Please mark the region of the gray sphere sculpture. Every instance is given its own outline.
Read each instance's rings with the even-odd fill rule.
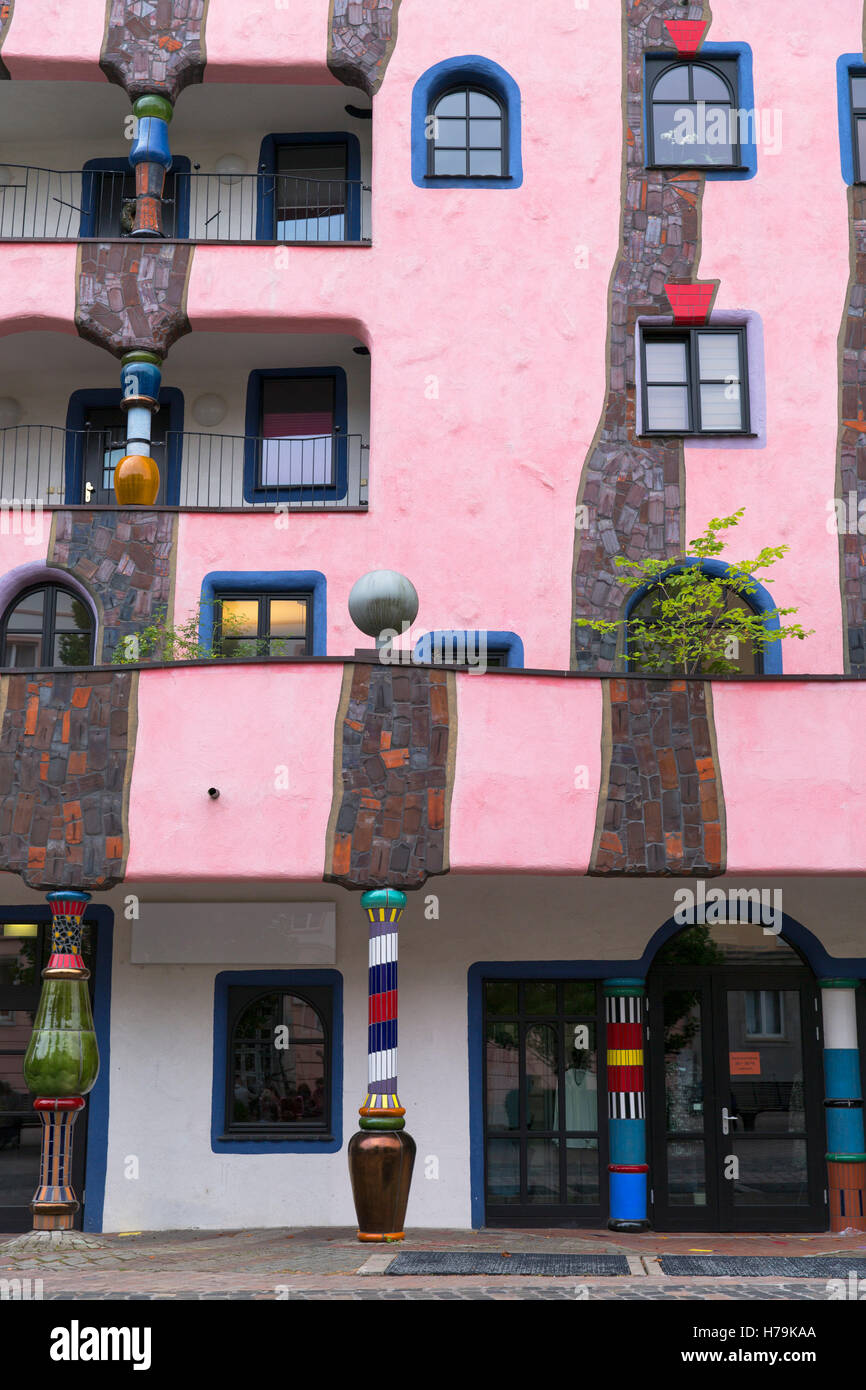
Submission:
[[[353,621],[362,632],[378,641],[385,630],[401,632],[403,622],[411,624],[417,615],[419,604],[417,592],[407,577],[391,570],[378,570],[367,573],[357,580],[350,593],[348,603],[349,611]]]

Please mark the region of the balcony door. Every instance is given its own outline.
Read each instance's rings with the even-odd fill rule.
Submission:
[[[668,945],[648,977],[649,1108],[651,1139],[652,1220],[656,1229],[699,1231],[778,1231],[827,1229],[828,1217],[824,1197],[824,1128],[821,1069],[820,1019],[815,979],[793,950],[776,936],[762,937],[760,924],[719,929],[729,940],[713,940],[707,927],[692,927]]]
[[[118,407],[94,407],[85,409],[83,434],[76,436],[75,446],[78,456],[75,476],[80,480],[80,494],[68,501],[101,505],[114,505],[116,501],[113,485],[114,470],[118,462],[126,453],[127,414]],[[160,489],[156,500],[158,505],[165,503],[166,476],[166,438],[169,415],[168,410],[162,410],[152,417],[152,436],[150,454],[158,464],[160,475]]]

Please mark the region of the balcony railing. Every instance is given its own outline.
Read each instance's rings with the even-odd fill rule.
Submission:
[[[222,175],[171,170],[166,179],[162,229],[167,238],[190,239],[197,242],[337,244],[370,242],[371,189],[359,180],[323,180],[283,174]],[[127,236],[133,225],[135,196],[133,170],[90,170],[58,171],[11,164],[9,183],[0,186],[0,239],[66,241],[89,237],[116,238]]]
[[[271,438],[168,431],[154,439],[151,452],[159,467],[161,481],[157,505],[208,510],[256,510],[282,508],[301,511],[358,510],[368,506],[368,446],[359,434],[342,433],[305,437]],[[115,466],[126,451],[125,441],[114,432],[94,429],[72,430],[42,425],[21,425],[0,430],[0,507],[32,503],[47,507],[116,505],[112,478]]]

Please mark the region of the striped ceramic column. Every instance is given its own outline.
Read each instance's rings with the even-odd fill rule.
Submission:
[[[402,1240],[416,1149],[414,1141],[405,1129],[404,1110],[397,1095],[397,926],[406,904],[406,895],[398,890],[386,888],[366,891],[360,900],[369,922],[368,1088],[360,1113],[360,1130],[351,1139],[348,1148],[349,1169],[358,1222],[358,1239],[365,1242]]]
[[[643,1011],[644,981],[636,979],[612,979],[604,982],[604,994],[606,1003],[610,1198],[608,1227],[615,1230],[641,1230],[647,1228],[647,1172],[645,1134],[643,1038]]]
[[[380,889],[364,893],[360,901],[369,919],[368,989],[369,995],[368,1030],[368,1092],[360,1111],[362,1129],[402,1129],[405,1123],[397,1092],[397,1046],[398,1012],[397,970],[398,952],[398,924],[406,904],[406,894],[394,889]]]
[[[856,989],[859,982],[853,979],[821,979],[824,1034],[825,1105],[828,1149],[827,1156],[831,1232],[850,1228],[866,1231],[866,1158],[856,1014]]]
[[[24,1076],[43,1126],[39,1186],[31,1203],[34,1230],[60,1230],[72,1228],[79,1205],[70,1181],[73,1127],[78,1113],[84,1106],[84,1095],[92,1089],[98,1075],[99,1060],[87,981],[90,975],[81,954],[82,921],[90,895],[84,892],[60,891],[46,894],[52,913],[52,946],[48,964],[42,972],[44,982],[33,1030],[24,1063]]]

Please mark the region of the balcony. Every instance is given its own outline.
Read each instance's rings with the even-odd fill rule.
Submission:
[[[212,244],[369,245],[371,241],[371,187],[360,180],[324,179],[273,173],[239,174],[202,173],[179,168],[168,173],[164,206],[164,234],[167,238]],[[134,178],[132,169],[96,168],[61,171],[21,165],[5,165],[0,184],[0,240],[51,241],[128,237],[134,216]]]
[[[168,430],[151,449],[160,469],[161,483],[157,505],[193,510],[248,511],[264,510],[365,511],[368,504],[368,447],[360,434],[341,433],[290,437],[236,436]],[[0,430],[0,497],[51,507],[116,506],[112,483],[114,466],[126,452],[125,439],[117,431],[94,429],[73,430],[49,425],[21,425]]]

